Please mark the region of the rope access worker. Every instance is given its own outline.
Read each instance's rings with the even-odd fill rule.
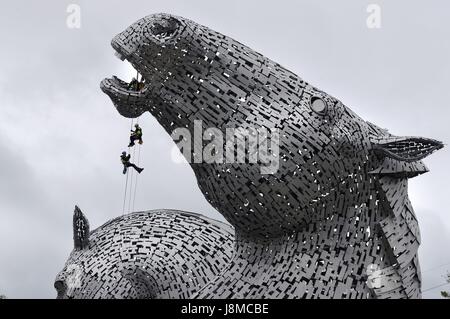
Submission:
[[[145,78],[141,78],[141,81],[138,81],[137,87],[138,91],[140,91],[144,89],[145,85]]]
[[[126,153],[127,152],[122,152],[122,155],[120,156],[122,164],[124,165],[123,174],[126,174],[129,167],[133,167],[139,174],[144,170],[144,168],[140,168],[134,164],[130,162],[131,155]]]
[[[143,136],[141,127],[137,124],[135,124],[135,131],[131,130],[130,141],[128,147],[132,147],[135,145],[135,141],[138,140],[138,143],[143,145],[142,134]]]
[[[138,81],[138,79],[133,77],[133,78],[129,84],[128,87],[129,90],[141,91],[144,87],[145,85],[144,80]]]
[[[134,77],[133,77],[128,86],[128,89],[131,90],[137,90],[138,86],[138,80]]]

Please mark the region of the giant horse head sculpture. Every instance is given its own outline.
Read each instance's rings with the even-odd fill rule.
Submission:
[[[420,273],[418,269],[417,250],[420,240],[417,221],[407,195],[407,179],[428,171],[421,160],[444,146],[440,141],[419,137],[396,136],[361,118],[336,98],[309,84],[292,72],[237,41],[187,19],[167,14],[156,14],[140,19],[112,40],[112,45],[119,57],[128,60],[145,78],[145,87],[140,91],[130,90],[127,83],[115,77],[101,81],[101,88],[111,99],[120,114],[126,117],[137,117],[148,110],[170,135],[177,128],[185,128],[194,138],[194,146],[184,153],[191,165],[204,196],[236,229],[236,255],[226,271],[203,290],[203,297],[351,297],[420,297]],[[224,160],[224,154],[236,155],[242,147],[229,140],[207,148],[214,132],[226,136],[227,128],[239,128],[241,132],[247,132],[244,145],[263,144],[268,147],[264,153],[258,152],[256,161],[251,161],[255,154],[247,153],[243,164]],[[214,161],[208,163],[194,160],[206,149],[214,154]],[[199,138],[195,131],[196,122],[206,133]],[[382,278],[381,284],[370,284],[370,278]],[[279,277],[291,268],[295,274]],[[262,129],[271,134],[251,134]],[[273,170],[262,172],[260,168],[269,166]],[[242,271],[250,267],[252,272]]]

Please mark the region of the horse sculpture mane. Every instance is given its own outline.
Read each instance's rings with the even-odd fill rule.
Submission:
[[[195,138],[197,124],[203,129],[213,128],[225,136],[227,128],[239,128],[246,132],[257,131],[262,128],[274,134],[256,140],[261,143],[271,141],[266,153],[269,163],[259,156],[257,162],[250,162],[252,154],[246,154],[244,163],[226,162],[218,155],[209,163],[194,160],[190,163],[204,197],[235,227],[234,255],[221,272],[209,280],[194,296],[201,298],[420,298],[421,280],[417,254],[420,238],[417,220],[407,194],[407,180],[427,171],[421,160],[444,145],[440,142],[425,138],[396,136],[362,119],[337,99],[309,84],[295,74],[237,41],[187,19],[167,14],[157,14],[142,18],[113,39],[112,45],[121,59],[127,59],[143,76],[146,86],[140,91],[130,90],[127,83],[115,77],[101,81],[101,88],[111,99],[120,114],[127,117],[137,117],[148,110],[169,134],[178,128],[184,128],[186,134]],[[198,143],[203,149],[208,141],[194,140],[194,147],[182,154],[189,160],[198,158]],[[215,145],[214,155],[225,154],[231,147],[227,143]],[[269,172],[260,170],[262,165],[274,164]],[[245,137],[248,146],[252,143],[250,134]],[[233,155],[240,150],[231,146]]]

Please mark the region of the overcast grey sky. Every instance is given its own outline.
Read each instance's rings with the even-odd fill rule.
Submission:
[[[72,214],[74,205],[78,204],[90,220],[92,230],[121,213],[124,183],[118,156],[127,142],[130,121],[120,116],[98,86],[102,79],[113,74],[130,80],[130,68],[114,56],[110,43],[113,36],[141,17],[151,13],[164,12],[181,15],[234,38],[273,59],[315,85],[338,98],[362,117],[399,135],[416,135],[449,141],[450,63],[450,4],[446,1],[312,0],[308,1],[180,0],[113,1],[109,0],[69,1],[32,1],[16,0],[0,2],[0,293],[12,298],[54,298],[53,281],[72,249]],[[141,120],[145,135],[141,158],[145,171],[139,180],[136,210],[171,208],[197,212],[219,219],[220,215],[207,203],[198,189],[189,165],[174,163],[171,159],[172,140],[148,113]],[[410,181],[410,196],[421,226],[422,244],[419,252],[422,266],[424,290],[443,282],[446,270],[450,270],[450,216],[448,210],[450,152],[445,148],[425,160],[431,172]],[[381,5],[381,29],[370,29],[366,27],[367,7],[371,2]],[[68,29],[66,8],[71,2],[81,6],[81,29]],[[439,288],[424,293],[425,298],[439,297]]]

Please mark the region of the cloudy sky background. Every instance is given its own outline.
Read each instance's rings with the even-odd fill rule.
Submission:
[[[314,85],[337,97],[361,116],[399,135],[416,135],[450,141],[449,115],[450,85],[450,4],[445,1],[365,1],[359,0],[335,1],[245,1],[241,0],[213,1],[157,0],[135,1],[29,1],[1,1],[0,11],[0,293],[12,298],[54,298],[53,280],[62,267],[73,246],[71,225],[74,204],[78,204],[90,220],[92,229],[121,214],[124,186],[119,155],[127,141],[130,122],[115,111],[109,99],[99,90],[99,82],[105,77],[115,74],[126,79],[131,79],[132,69],[114,56],[110,43],[113,36],[144,15],[160,12],[182,15],[239,40],[290,69]],[[135,209],[171,208],[197,212],[219,219],[220,215],[207,203],[198,189],[192,171],[186,163],[178,164],[171,159],[172,140],[148,113],[141,120],[145,135],[141,158],[145,171],[139,180]],[[449,149],[444,149],[425,160],[431,172],[410,181],[410,195],[421,225],[422,243],[420,250],[424,290],[444,282],[443,276],[450,266],[449,162]],[[366,27],[367,7],[371,3],[380,4],[382,11],[382,29],[370,29]],[[71,2],[81,5],[81,29],[68,29],[66,8]],[[439,289],[423,292],[426,298],[439,297]]]

